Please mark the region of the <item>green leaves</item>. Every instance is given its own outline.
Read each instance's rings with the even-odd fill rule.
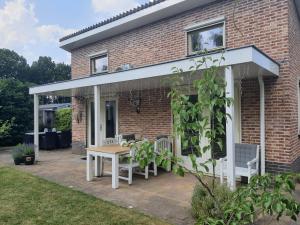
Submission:
[[[134,159],[139,162],[139,166],[142,168],[144,168],[147,166],[152,162],[154,162],[156,156],[154,152],[154,143],[150,141],[146,140],[144,141],[142,141],[131,144],[131,146],[135,151]]]
[[[66,108],[64,109],[60,109],[55,112],[55,126],[57,130],[64,131],[68,131],[72,129],[72,109],[70,108]]]

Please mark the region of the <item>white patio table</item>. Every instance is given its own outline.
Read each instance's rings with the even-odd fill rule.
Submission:
[[[107,146],[95,147],[91,147],[86,149],[87,151],[87,161],[86,165],[87,173],[87,181],[91,181],[93,176],[92,161],[94,156],[95,158],[95,175],[97,175],[101,176],[103,171],[100,167],[102,166],[100,160],[101,157],[107,158],[111,158],[112,160],[112,188],[116,190],[119,186],[119,156],[130,152],[130,148],[128,147],[123,147],[119,145],[105,145]]]

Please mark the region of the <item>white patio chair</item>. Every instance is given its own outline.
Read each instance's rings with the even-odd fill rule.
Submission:
[[[236,177],[241,176],[249,177],[248,178],[248,182],[250,182],[251,177],[259,173],[259,145],[249,144],[235,144],[235,171]],[[226,171],[227,165],[226,167],[225,162],[227,162],[227,158],[226,157],[220,159],[220,182],[223,183],[224,181],[224,175],[228,172]]]
[[[171,142],[169,138],[161,138],[157,140],[156,139],[154,146],[154,150],[155,154],[160,155],[162,151],[171,150]],[[154,173],[154,176],[157,176],[157,165],[155,161],[154,159],[153,166],[153,171],[150,171]],[[171,171],[171,164],[166,170],[169,172]]]
[[[149,169],[147,165],[144,170],[143,172],[142,169],[141,169],[138,162],[134,160],[135,156],[135,149],[131,149],[130,152],[130,157],[128,157],[124,156],[123,160],[120,162],[119,163],[119,169],[128,171],[128,175],[127,177],[119,175],[119,179],[127,180],[129,185],[133,184],[132,183],[133,177],[133,173],[135,174],[144,175],[146,180],[147,178],[148,180]]]
[[[119,144],[119,139],[117,138],[105,138],[102,142],[102,144],[103,146],[108,145],[112,145]]]

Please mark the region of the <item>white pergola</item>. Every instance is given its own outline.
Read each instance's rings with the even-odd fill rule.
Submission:
[[[94,96],[95,108],[95,145],[100,146],[102,142],[100,132],[100,99],[103,87],[109,86],[113,89],[122,87],[122,89],[138,87],[138,82],[146,79],[150,89],[152,84],[159,83],[161,79],[168,76],[172,76],[171,67],[181,68],[184,72],[188,72],[194,64],[190,57],[178,60],[142,67],[120,72],[116,72],[97,76],[91,76],[73,80],[37,86],[30,88],[29,92],[34,95],[34,139],[36,158],[39,159],[39,142],[38,133],[39,123],[38,119],[39,97],[41,95],[68,96],[80,95],[80,93],[87,92]],[[253,46],[248,46],[242,48],[226,50],[224,53],[214,53],[208,55],[214,59],[219,59],[223,56],[225,59],[221,64],[224,68],[225,79],[227,83],[226,92],[227,97],[234,98],[234,80],[244,78],[256,78],[259,80],[260,92],[260,136],[261,158],[261,173],[264,174],[265,170],[265,108],[264,83],[263,78],[270,76],[274,77],[279,76],[279,65],[265,54]],[[234,104],[226,108],[226,112],[230,115],[232,119],[227,121],[226,128],[226,136],[228,167],[228,185],[231,189],[235,189],[235,142],[234,125],[235,121],[234,110]],[[202,70],[212,66],[212,62],[207,65],[199,69]],[[204,56],[193,57],[194,61]]]

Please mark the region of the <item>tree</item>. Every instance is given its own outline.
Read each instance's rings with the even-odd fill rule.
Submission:
[[[57,63],[55,67],[54,79],[55,81],[59,81],[70,80],[71,78],[71,67],[68,65],[64,63]]]
[[[8,49],[0,49],[0,78],[9,78],[18,79],[24,81],[27,77],[30,69],[25,58],[19,55],[15,52]]]
[[[63,63],[59,63],[57,64],[53,61],[52,61],[51,57],[44,56],[40,56],[38,60],[33,62],[30,68],[29,78],[26,80],[32,83],[39,84],[51,83],[53,82],[67,80],[71,78],[70,73],[71,75],[71,70],[70,66]]]
[[[9,132],[4,136],[0,137],[0,145],[4,146],[7,145],[13,145],[22,142],[23,137],[25,132],[32,130],[33,124],[33,103],[32,98],[29,94],[28,89],[28,85],[18,80],[12,79],[0,79],[0,121],[11,121],[9,122],[4,122],[7,126],[9,123]]]

